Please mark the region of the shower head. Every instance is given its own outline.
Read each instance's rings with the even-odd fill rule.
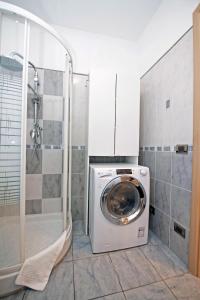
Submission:
[[[21,54],[15,51],[11,51],[9,55],[9,57],[14,58],[12,57],[17,56],[23,60],[24,58]],[[37,72],[36,68],[32,62],[28,61],[28,64],[33,68],[35,72]]]
[[[21,72],[23,67],[21,63],[14,59],[9,57],[4,56],[0,56],[0,67],[2,67],[8,70],[17,72]]]

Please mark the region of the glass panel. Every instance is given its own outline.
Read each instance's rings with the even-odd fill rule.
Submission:
[[[26,257],[32,256],[56,241],[63,231],[63,210],[62,187],[63,165],[63,133],[64,91],[63,91],[65,71],[65,53],[64,49],[55,38],[38,25],[31,23],[30,33],[29,60],[30,61],[28,73],[28,81],[29,85],[28,90],[27,119],[27,132],[26,181],[27,185],[26,202]]]
[[[113,187],[107,197],[107,208],[110,214],[116,217],[124,217],[128,216],[132,214],[139,208],[140,204],[140,197],[139,193],[137,189],[134,185],[129,182],[121,182]]]
[[[4,268],[10,266],[20,263],[20,179],[20,175],[21,135],[22,82],[22,74],[23,68],[21,63],[16,61],[11,52],[18,51],[23,54],[23,48],[24,28],[24,22],[19,18],[2,12],[0,15],[1,20],[0,35],[0,120],[0,268]]]

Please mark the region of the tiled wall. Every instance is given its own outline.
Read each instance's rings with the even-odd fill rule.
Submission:
[[[41,147],[38,151],[38,159],[34,152],[33,145],[30,135],[30,131],[32,127],[34,114],[33,116],[34,109],[32,101],[32,93],[28,94],[27,115],[27,137],[26,184],[26,214],[34,214],[60,212],[62,209],[62,193],[61,193],[63,145],[62,146],[63,134],[63,72],[44,69],[38,69],[40,86],[39,87],[39,93],[41,97],[41,104],[39,110],[39,114],[40,124],[42,128],[42,143]],[[33,70],[29,68],[29,82],[33,87]]]
[[[150,203],[155,209],[155,214],[150,213],[150,227],[166,245],[170,247],[183,261],[187,263],[188,257],[188,249],[189,229],[190,215],[191,193],[192,151],[190,151],[186,154],[178,154],[174,151],[145,150],[140,149],[140,163],[149,167],[151,176],[150,187]],[[178,235],[174,230],[174,222],[180,224],[186,231],[185,239]]]
[[[190,30],[177,43],[141,80],[141,107],[140,140],[140,164],[144,164],[150,168],[151,180],[151,185],[150,198],[151,204],[155,209],[155,214],[150,213],[150,227],[159,237],[168,246],[187,264],[188,260],[189,229],[191,197],[192,157],[192,138],[193,132],[192,128],[193,90],[193,69],[192,30]],[[179,154],[174,151],[174,147],[178,144],[189,144],[189,152],[185,154]],[[185,230],[186,234],[184,239],[174,231],[174,223],[180,224]]]
[[[73,220],[83,220],[84,208],[85,179],[86,165],[87,140],[88,124],[88,76],[84,75],[74,74],[73,79],[73,90],[72,113],[72,216]]]

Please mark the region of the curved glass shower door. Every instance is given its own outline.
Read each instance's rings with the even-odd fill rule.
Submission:
[[[10,57],[10,52],[14,50],[23,53],[24,25],[24,21],[18,17],[2,13],[0,16],[1,22],[0,33],[0,269],[19,264],[21,255],[20,250],[20,199],[21,161],[21,132],[22,110],[22,88],[23,66],[18,62]]]
[[[25,256],[26,258],[36,254],[49,246],[57,240],[61,235],[66,225],[64,227],[64,216],[66,213],[63,203],[64,200],[63,195],[63,186],[68,183],[63,183],[64,145],[64,133],[68,126],[64,127],[64,117],[65,99],[64,88],[66,79],[66,51],[62,45],[48,32],[37,24],[30,22],[30,28],[29,51],[28,59],[30,63],[28,69],[28,86],[27,109],[26,160],[26,194],[25,205],[26,209],[25,214]],[[34,130],[38,135],[37,139],[33,134]],[[35,86],[35,80],[39,83]]]
[[[16,276],[25,260],[43,250],[51,251],[51,245],[66,231],[66,240],[59,259],[63,257],[70,246],[72,231],[69,180],[68,174],[70,173],[69,159],[70,137],[69,115],[70,109],[72,73],[72,62],[71,55],[65,42],[51,26],[29,12],[5,2],[0,1],[0,297],[19,288],[15,283]]]

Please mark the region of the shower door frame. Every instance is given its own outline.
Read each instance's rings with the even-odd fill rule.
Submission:
[[[21,133],[21,160],[20,165],[21,163],[20,172],[20,262],[23,263],[25,259],[25,212],[26,190],[26,140],[27,122],[26,124],[27,116],[27,94],[28,72],[28,62],[29,48],[30,28],[30,24],[27,19],[25,19],[24,28],[24,40],[23,53],[24,57],[23,62],[22,88],[22,100]]]
[[[15,14],[24,18],[24,44],[23,46],[24,52],[22,84],[22,115],[21,138],[21,155],[20,178],[20,263],[9,267],[0,269],[0,276],[3,276],[19,270],[21,265],[25,259],[25,204],[26,182],[26,133],[27,101],[27,94],[28,72],[29,41],[30,33],[30,28],[31,22],[36,24],[51,34],[64,48],[66,52],[66,56],[64,96],[65,101],[64,114],[64,124],[66,124],[64,129],[63,140],[64,149],[63,154],[63,188],[63,230],[66,230],[67,221],[67,217],[69,217],[67,235],[68,236],[72,229],[71,210],[71,197],[70,179],[71,153],[70,155],[71,147],[71,119],[70,115],[71,111],[72,88],[70,82],[73,71],[73,63],[72,56],[69,49],[68,43],[60,37],[52,27],[41,19],[29,12],[17,6],[4,2],[0,1],[0,11],[10,12]]]

